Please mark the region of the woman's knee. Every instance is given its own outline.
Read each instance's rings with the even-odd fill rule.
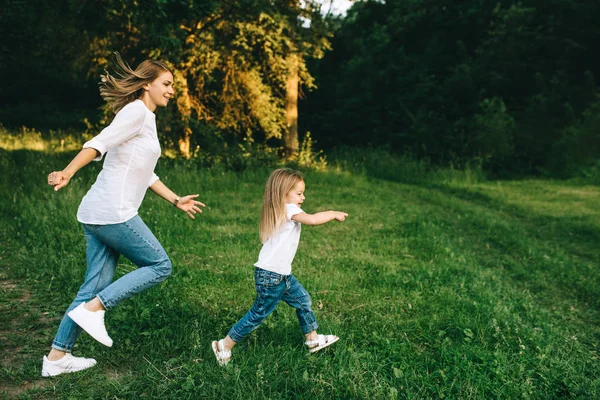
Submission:
[[[159,275],[159,281],[163,281],[165,280],[171,275],[172,271],[172,263],[169,257],[165,255],[165,257],[161,262],[155,269],[156,270],[158,275]]]

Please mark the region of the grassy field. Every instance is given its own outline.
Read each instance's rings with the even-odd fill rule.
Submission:
[[[97,368],[51,379],[40,379],[41,358],[48,350],[59,320],[83,279],[85,239],[75,217],[77,206],[100,168],[96,162],[82,170],[62,192],[54,193],[46,184],[47,172],[64,167],[73,155],[26,150],[0,151],[0,289],[0,344],[3,351],[0,393],[16,398],[256,398],[347,399],[446,398],[477,399],[504,398],[598,398],[600,394],[600,187],[545,180],[487,182],[475,179],[415,178],[398,165],[397,173],[388,169],[383,179],[331,165],[328,171],[306,173],[306,212],[337,209],[350,213],[345,223],[304,228],[293,271],[311,294],[322,333],[336,333],[342,339],[331,348],[311,356],[304,350],[294,311],[282,304],[268,320],[234,351],[232,364],[219,368],[209,347],[212,340],[223,336],[253,302],[253,269],[260,247],[256,234],[262,191],[269,169],[237,173],[198,169],[193,163],[161,160],[156,172],[177,194],[198,193],[209,209],[194,222],[149,192],[139,213],[173,259],[174,273],[165,283],[126,301],[107,315],[107,327],[116,344],[109,350],[83,334],[73,353],[98,359]],[[134,266],[122,258],[119,273],[130,271]]]

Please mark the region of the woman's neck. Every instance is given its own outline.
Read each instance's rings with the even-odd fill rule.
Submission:
[[[138,99],[140,100],[144,103],[149,110],[154,113],[157,107],[157,105],[153,102],[152,102],[147,94],[147,92],[146,92]]]

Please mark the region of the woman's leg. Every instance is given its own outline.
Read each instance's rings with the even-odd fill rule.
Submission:
[[[102,264],[104,254],[112,254],[113,266],[108,273],[101,272],[94,274],[90,274],[92,278],[101,277],[102,285],[95,285],[96,279],[87,279],[82,294],[73,302],[67,322],[74,323],[73,320],[99,342],[112,347],[112,341],[106,331],[104,323],[104,309],[110,309],[121,301],[166,279],[171,271],[171,262],[159,242],[138,215],[128,221],[119,224],[101,225],[85,225],[88,242],[92,244],[92,248],[88,247],[88,262],[94,272],[97,266]],[[136,264],[139,268],[112,282],[119,253],[124,255]],[[63,350],[67,346],[61,346],[61,342],[57,342],[53,347],[57,350]],[[78,328],[70,331],[76,337],[81,332]],[[101,305],[101,312],[95,307],[89,308],[94,305]],[[82,306],[83,301],[93,300]],[[100,247],[104,252],[98,251]]]
[[[103,243],[94,235],[86,225],[83,225],[84,232],[86,239],[86,252],[87,268],[84,282],[81,286],[74,300],[68,308],[64,315],[52,344],[54,350],[53,354],[49,354],[49,359],[54,360],[63,355],[62,352],[69,353],[72,349],[78,336],[81,332],[81,328],[68,317],[67,313],[83,302],[87,302],[95,298],[96,294],[108,286],[112,282],[119,257],[119,253]]]
[[[171,262],[163,247],[138,215],[126,222],[119,224],[102,226],[95,230],[96,237],[104,243],[133,262],[139,268],[121,277],[106,287],[97,294],[105,309],[110,309],[116,306],[119,302],[153,286],[163,281],[170,275],[172,268]]]
[[[51,350],[48,356],[43,357],[42,370],[42,376],[47,377],[84,370],[95,365],[97,360],[89,358],[75,357],[70,353],[82,329],[66,314],[81,304],[95,298],[96,294],[110,284],[114,276],[119,254],[96,238],[85,225],[83,227],[86,239],[86,252],[87,268],[84,282],[81,286],[74,300],[67,310],[60,324],[56,335],[53,341]]]

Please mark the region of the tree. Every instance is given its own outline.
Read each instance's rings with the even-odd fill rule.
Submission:
[[[486,167],[499,171],[507,170],[535,172],[549,166],[557,157],[555,144],[569,125],[574,123],[594,99],[598,90],[597,86],[589,84],[600,69],[600,60],[592,54],[600,35],[597,21],[600,11],[594,1],[534,0],[488,2],[477,0],[450,3],[438,0],[358,1],[339,24],[332,42],[333,50],[322,60],[315,63],[314,71],[320,90],[310,95],[305,105],[309,110],[308,127],[321,145],[332,147],[338,144],[387,146],[398,152],[408,153],[444,164],[462,165],[474,159],[492,157]],[[492,141],[501,147],[492,151],[490,147]]]
[[[176,68],[177,102],[177,114],[165,119],[183,155],[190,156],[194,132],[201,131],[198,124],[211,125],[233,140],[259,134],[265,140],[283,138],[284,146],[289,154],[298,151],[297,120],[287,118],[298,112],[296,107],[299,84],[311,89],[315,85],[305,65],[305,57],[321,57],[328,45],[326,25],[322,20],[316,2],[282,1],[253,0],[213,2],[150,1],[140,4],[117,0],[102,2],[111,29],[96,36],[91,50],[100,64],[104,64],[110,51],[117,47],[133,59],[142,58],[167,58]],[[302,25],[310,20],[310,26]]]

